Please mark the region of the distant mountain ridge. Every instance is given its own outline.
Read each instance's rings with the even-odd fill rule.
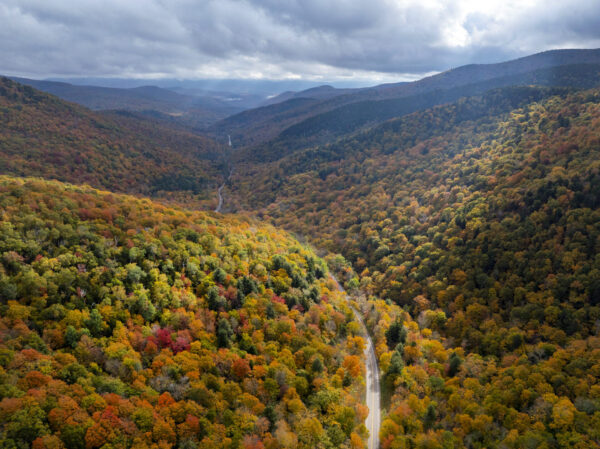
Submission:
[[[341,108],[351,104],[368,101],[390,100],[429,93],[439,90],[455,89],[484,82],[489,89],[504,86],[508,83],[528,84],[535,80],[535,71],[546,70],[544,85],[570,85],[565,77],[553,81],[552,68],[586,64],[600,64],[600,49],[589,50],[557,50],[544,52],[510,61],[495,64],[469,65],[457,68],[410,83],[385,84],[368,88],[356,89],[323,100],[314,99],[310,102],[298,104],[288,103],[298,98],[292,98],[280,103],[253,110],[244,111],[242,121],[239,114],[228,117],[214,124],[210,129],[215,136],[229,134],[238,141],[239,146],[251,146],[260,144],[274,139],[286,130],[307,120],[319,121],[316,117],[330,112],[332,116],[343,115]],[[269,116],[275,124],[266,133],[262,124],[265,116]],[[585,84],[581,87],[593,87],[593,83],[585,83],[580,80],[575,84]],[[462,96],[471,95],[466,88]],[[285,110],[283,115],[276,110]],[[585,76],[592,76],[588,71]],[[298,92],[295,97],[303,94]],[[429,103],[426,107],[434,105]]]
[[[388,120],[441,104],[453,102],[461,98],[482,94],[489,90],[511,86],[527,86],[570,87],[580,89],[587,89],[600,86],[600,64],[578,64],[542,69],[514,75],[486,80],[480,82],[443,90],[439,89],[409,96],[379,100],[368,100],[347,104],[326,112],[315,115],[285,129],[275,138],[261,145],[243,150],[237,155],[241,160],[248,157],[264,159],[267,153],[267,159],[280,157],[299,148],[331,142],[339,137],[346,137]]]
[[[57,96],[61,98],[87,107],[93,110],[110,110],[117,109],[133,111],[154,111],[177,117],[186,116],[188,122],[194,126],[202,127],[232,114],[240,112],[242,109],[224,101],[209,96],[201,97],[179,93],[166,89],[154,86],[145,86],[129,88],[118,88],[76,85],[63,82],[49,81],[12,77],[13,80]]]
[[[587,64],[600,63],[600,49],[563,49],[547,51],[504,62],[489,64],[471,64],[459,67],[410,83],[403,83],[385,84],[364,90],[370,93],[369,98],[374,92],[383,98],[387,98],[391,95],[408,95],[437,88],[448,88],[496,78],[499,78],[546,68],[576,64]],[[356,94],[361,95],[362,91]]]
[[[287,100],[295,98],[306,98],[321,99],[323,100],[335,97],[341,95],[354,92],[360,90],[359,88],[337,88],[327,85],[320,86],[300,91],[287,91],[282,93],[263,102],[262,106],[267,106],[273,104],[280,103]]]

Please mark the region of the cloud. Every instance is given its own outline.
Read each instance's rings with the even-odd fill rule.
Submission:
[[[286,78],[329,79],[354,78],[386,80],[408,78],[472,62],[495,62],[553,48],[600,48],[600,0],[559,1],[465,0],[450,2],[443,0],[106,0],[4,0],[0,6],[0,73],[40,77],[55,76],[179,77],[184,78],[222,77],[233,78]]]

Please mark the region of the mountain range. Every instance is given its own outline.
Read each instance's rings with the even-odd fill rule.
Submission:
[[[348,91],[340,90],[338,95],[329,94],[327,98],[312,97],[310,90],[296,94],[292,98],[281,103],[243,112],[221,120],[211,127],[215,135],[230,134],[240,146],[254,146],[266,143],[282,141],[284,146],[299,145],[294,140],[300,136],[302,142],[309,137],[308,144],[328,142],[347,132],[360,129],[406,113],[477,94],[496,87],[534,84],[538,85],[592,87],[597,85],[600,57],[600,50],[555,50],[503,63],[483,65],[471,65],[458,68],[410,83],[385,84],[373,87]]]
[[[7,447],[52,447],[63,448],[146,447],[365,448],[376,431],[381,448],[597,448],[600,410],[600,50],[554,50],[499,64],[463,66],[414,82],[355,88],[321,86],[261,99],[263,105],[236,112],[191,92],[192,87],[100,87],[0,78],[0,442]],[[362,403],[367,385],[379,371],[381,410],[370,410]],[[366,364],[365,353],[374,354],[375,363]],[[226,214],[211,212],[220,203]]]

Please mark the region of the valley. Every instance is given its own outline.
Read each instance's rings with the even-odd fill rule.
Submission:
[[[120,89],[37,83],[63,99],[8,78],[0,79],[0,443],[6,447],[110,449],[128,447],[299,449],[318,448],[586,448],[600,445],[600,51],[556,50],[498,64],[464,66],[415,81],[360,88],[317,87],[282,94],[242,111],[180,89],[148,88]],[[178,119],[181,103],[189,117]],[[199,106],[211,109],[201,120]]]

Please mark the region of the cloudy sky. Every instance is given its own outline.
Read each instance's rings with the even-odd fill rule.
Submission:
[[[600,0],[456,0],[97,0],[1,0],[0,5],[0,73],[38,78],[53,76],[208,78],[296,78],[331,81],[344,79],[386,81],[418,78],[426,74],[469,63],[496,62],[554,48],[600,48]]]

